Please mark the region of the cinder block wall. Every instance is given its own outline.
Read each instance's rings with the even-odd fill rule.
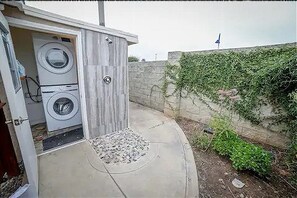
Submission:
[[[190,94],[185,98],[181,98],[179,93],[172,94],[176,87],[170,83],[167,89],[167,94],[172,96],[167,97],[165,102],[161,89],[163,82],[164,84],[165,67],[167,63],[177,65],[179,65],[179,60],[183,52],[179,51],[169,52],[167,61],[137,62],[133,62],[129,63],[129,100],[163,112],[168,116],[175,117],[182,117],[201,122],[207,124],[211,119],[215,112],[209,109],[208,104],[211,108],[217,111],[220,107],[207,98],[204,98],[208,105],[200,101],[195,95]],[[249,138],[256,141],[282,148],[286,147],[289,140],[284,134],[280,133],[281,129],[278,127],[268,127],[269,122],[262,122],[262,126],[254,125],[249,121],[242,118],[238,115],[234,114],[232,119],[234,127],[241,136]],[[238,48],[234,49],[212,50],[185,52],[183,53],[198,54],[204,54],[216,52],[224,53],[232,51],[249,51],[259,47],[251,47],[249,48]],[[270,105],[261,107],[261,114],[267,116],[274,114]],[[290,44],[285,44],[265,46],[258,46],[261,48],[278,48],[286,46],[296,46],[296,43],[288,43]],[[228,114],[227,110],[223,110]]]
[[[286,148],[288,142],[289,142],[288,138],[284,134],[280,133],[281,129],[277,126],[268,127],[267,121],[271,121],[268,119],[263,121],[261,125],[254,125],[249,121],[241,117],[237,114],[233,112],[232,115],[232,121],[233,125],[236,129],[237,133],[242,136],[253,140],[281,148]],[[201,123],[208,124],[214,115],[221,110],[225,115],[230,115],[230,113],[226,108],[222,108],[218,105],[214,103],[208,98],[203,97],[204,103],[193,94],[189,94],[187,98],[180,98],[179,109],[179,116],[182,117],[197,121]],[[274,114],[270,105],[261,107],[261,115],[265,114],[270,115]],[[214,111],[210,110],[210,106]]]
[[[147,62],[129,62],[128,66],[129,68],[129,100],[160,111],[164,112],[164,99],[163,94],[161,90],[164,80],[165,64],[166,66],[167,61],[151,61]]]
[[[232,120],[233,124],[237,131],[239,135],[260,142],[285,149],[289,140],[287,136],[279,132],[281,131],[281,126],[275,126],[269,127],[269,120],[264,120],[261,125],[254,125],[249,121],[242,118],[238,115],[234,114]],[[190,94],[185,98],[179,97],[179,93],[167,98],[165,105],[164,113],[170,116],[178,116],[201,122],[207,124],[211,119],[215,112],[210,110],[208,106],[204,103],[199,100],[194,94]],[[281,48],[287,46],[296,46],[296,43],[287,43],[289,44],[284,44],[264,46],[253,47],[245,48],[240,48],[217,50],[194,51],[188,52],[183,52],[190,54],[207,54],[217,52],[224,53],[232,51],[249,51],[254,50],[258,48]],[[168,52],[168,63],[172,64],[179,65],[179,60],[182,55],[182,52],[178,51],[173,52]],[[270,105],[261,107],[260,111],[261,115],[269,116],[273,116],[274,114]],[[204,98],[204,101],[215,110],[217,111],[221,108],[212,102],[209,98]],[[175,87],[168,87],[167,93],[172,93]],[[227,115],[229,114],[226,109],[225,111]]]

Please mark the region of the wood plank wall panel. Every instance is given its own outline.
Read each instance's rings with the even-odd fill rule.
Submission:
[[[85,85],[87,108],[88,118],[88,122],[90,133],[90,137],[94,138],[102,135],[121,130],[128,127],[128,67],[127,63],[128,53],[128,45],[125,39],[109,35],[86,30],[82,30],[83,40],[84,71],[85,79]],[[107,84],[102,81],[105,75],[109,75],[112,79],[111,83]],[[112,40],[112,44],[110,44],[106,41],[106,37]]]

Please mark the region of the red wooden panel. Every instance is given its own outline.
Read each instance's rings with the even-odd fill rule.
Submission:
[[[5,172],[6,172],[0,160],[0,183],[1,181],[1,180]]]
[[[7,173],[9,177],[16,176],[20,173],[16,157],[11,139],[8,127],[5,123],[6,119],[2,108],[3,104],[0,100],[0,173],[3,172],[7,172]]]

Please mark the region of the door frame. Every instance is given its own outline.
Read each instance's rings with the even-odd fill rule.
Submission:
[[[79,30],[74,30],[60,27],[51,25],[47,25],[40,23],[28,21],[29,20],[20,19],[12,17],[5,16],[5,17],[8,22],[9,26],[25,29],[37,31],[47,33],[57,34],[61,34],[73,37],[75,38],[75,43],[76,57],[78,76],[78,80],[80,100],[80,104],[82,119],[83,131],[84,135],[84,139],[90,139],[88,124],[86,104],[85,91],[85,86],[83,62],[82,39],[82,32]],[[69,146],[73,145],[73,143],[66,145],[56,149],[51,150],[47,152],[41,154],[41,155],[65,148]]]

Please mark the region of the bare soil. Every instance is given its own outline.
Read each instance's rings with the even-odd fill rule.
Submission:
[[[205,152],[197,148],[192,145],[193,152],[195,159],[198,176],[199,192],[201,198],[237,197],[242,198],[297,198],[297,187],[288,182],[291,175],[290,173],[282,164],[284,156],[284,151],[278,149],[270,146],[261,144],[261,146],[270,151],[274,155],[273,170],[270,176],[262,178],[251,172],[245,171],[237,171],[232,167],[231,162],[227,157],[222,157],[210,148]],[[195,133],[200,133],[203,129],[203,124],[187,119],[182,118],[177,120],[177,122],[183,130],[189,141],[191,143]],[[235,177],[245,184],[244,188],[239,189],[233,186],[232,181]]]

